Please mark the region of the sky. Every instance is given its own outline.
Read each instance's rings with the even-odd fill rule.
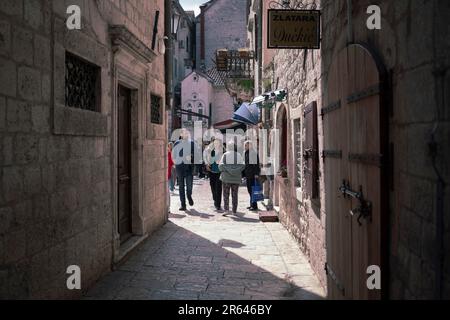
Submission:
[[[180,0],[180,3],[185,10],[187,11],[194,10],[196,15],[198,15],[200,12],[199,6],[202,4],[207,2],[209,0]]]

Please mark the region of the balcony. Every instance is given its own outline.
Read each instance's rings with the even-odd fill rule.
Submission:
[[[216,66],[218,71],[226,74],[226,78],[237,79],[249,79],[253,77],[255,55],[253,51],[246,49],[233,50],[221,49],[216,52]]]

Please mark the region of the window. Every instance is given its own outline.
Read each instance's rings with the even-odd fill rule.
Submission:
[[[160,97],[155,95],[151,95],[151,123],[160,125],[163,124],[162,109],[161,101],[162,99]]]
[[[201,103],[198,109],[198,114],[203,115],[203,106],[202,108]],[[202,117],[198,117],[198,121],[202,121],[203,119]]]
[[[179,42],[179,47],[180,49],[184,49],[185,48],[184,43],[183,39],[182,41],[181,39]]]
[[[188,121],[192,121],[192,106],[189,102],[188,107],[188,117],[187,115]]]
[[[294,129],[293,136],[295,148],[294,153],[295,151],[295,162],[296,168],[295,166],[296,182],[296,187],[301,187],[302,185],[302,163],[303,159],[301,150],[302,140],[301,125],[301,121],[300,119],[296,119],[295,121],[294,119]]]
[[[70,53],[66,52],[65,67],[65,102],[66,106],[76,108],[99,112],[100,110],[100,93],[101,89],[100,85],[100,72],[101,68],[82,59]]]
[[[310,200],[319,199],[319,160],[318,141],[317,118],[317,103],[313,102],[304,109],[304,120],[305,136],[303,142],[303,164],[305,184],[304,189],[305,193]]]
[[[186,52],[190,52],[189,37],[186,37]]]

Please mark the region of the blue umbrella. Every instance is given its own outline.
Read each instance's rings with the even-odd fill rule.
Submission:
[[[260,115],[260,110],[257,104],[243,103],[241,106],[234,114],[233,120],[247,124],[251,124],[254,125],[258,124]]]

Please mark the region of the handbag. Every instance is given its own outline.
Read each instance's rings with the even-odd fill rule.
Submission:
[[[262,187],[258,182],[256,178],[255,178],[253,187],[252,188],[251,202],[254,203],[264,201],[264,195]]]

